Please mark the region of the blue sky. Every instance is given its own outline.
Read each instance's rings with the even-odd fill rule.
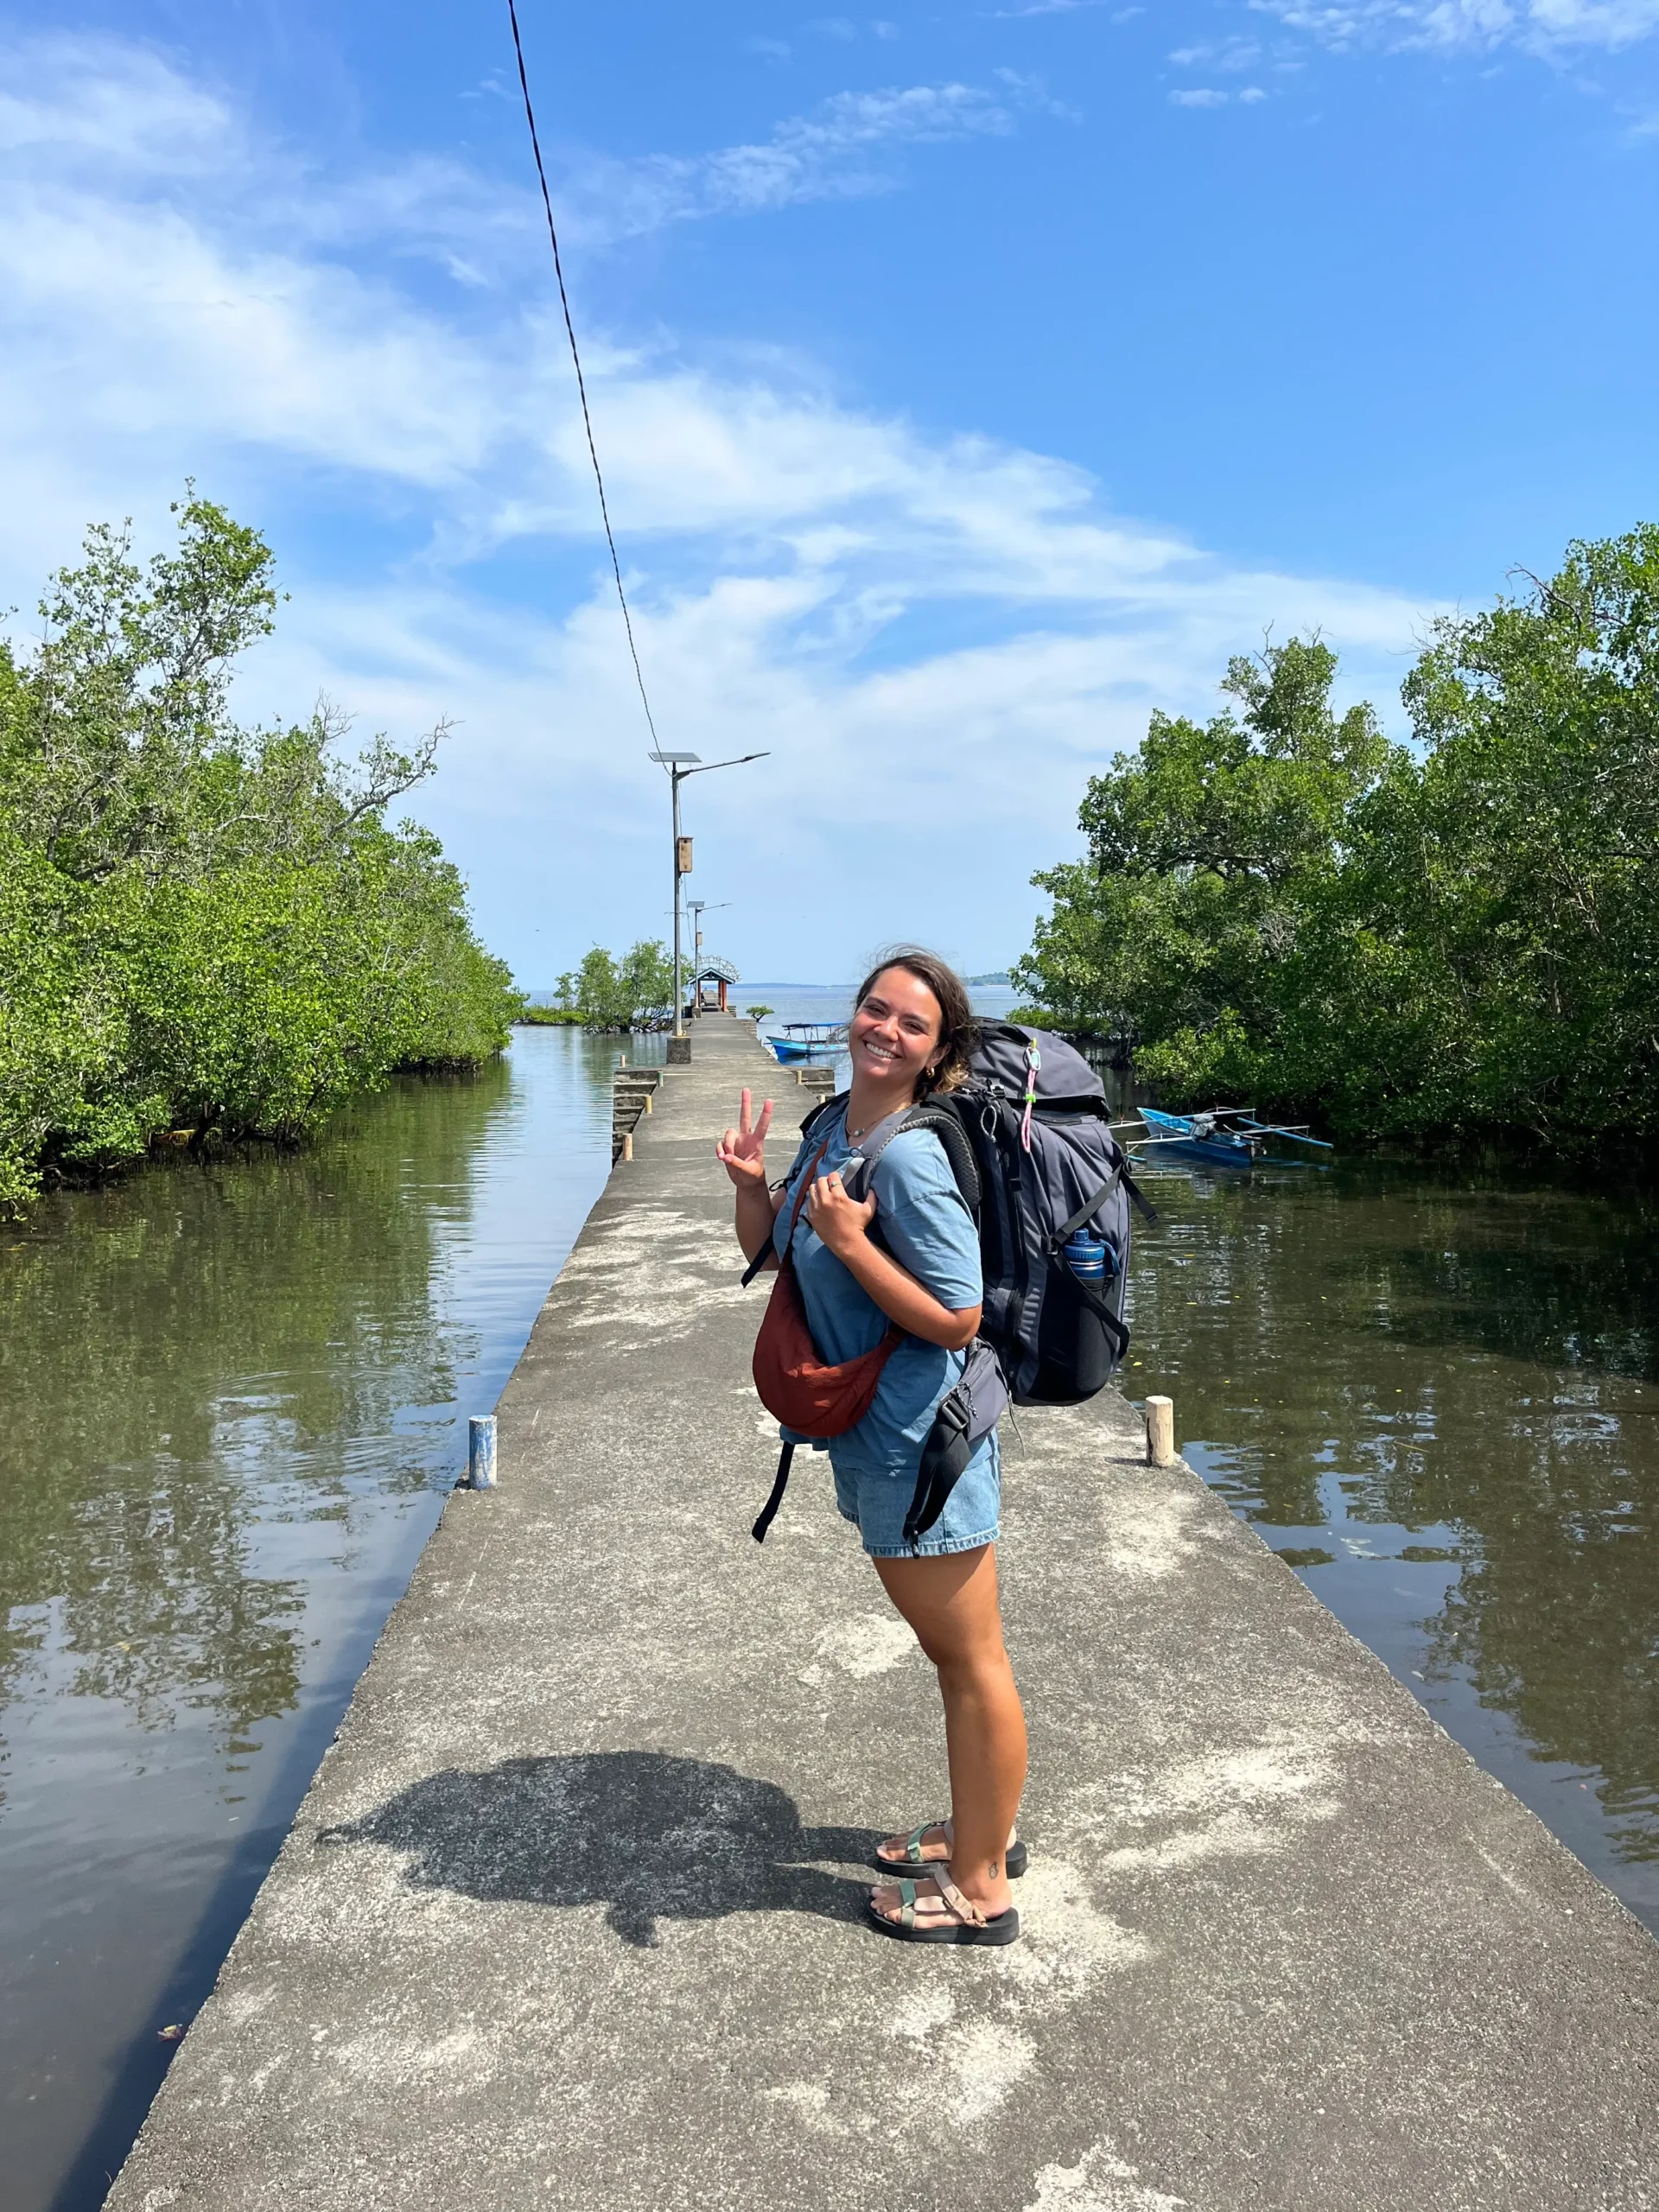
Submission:
[[[723,0],[575,10],[524,0],[520,12],[642,658],[665,741],[712,758],[770,746],[772,759],[688,787],[711,935],[753,976],[844,976],[880,940],[914,933],[982,969],[1022,950],[1039,903],[1029,872],[1073,850],[1083,781],[1160,707],[1207,713],[1227,654],[1317,625],[1393,721],[1414,639],[1436,609],[1488,601],[1510,570],[1655,514],[1659,0],[1154,0],[1141,8],[1037,0],[822,16]],[[321,690],[372,731],[456,721],[442,772],[418,804],[468,875],[481,931],[535,988],[601,941],[667,931],[666,821],[611,592],[512,72],[505,6],[130,0],[0,15],[0,433],[9,486],[0,598],[25,610],[91,518],[130,514],[148,548],[187,474],[272,538],[292,600],[239,687],[246,715],[298,715]]]

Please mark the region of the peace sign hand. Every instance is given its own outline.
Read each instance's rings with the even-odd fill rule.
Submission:
[[[758,1122],[752,1119],[752,1093],[746,1088],[741,1092],[738,1128],[728,1128],[717,1144],[716,1155],[737,1189],[766,1186],[764,1146],[772,1112],[772,1101],[765,1100]]]

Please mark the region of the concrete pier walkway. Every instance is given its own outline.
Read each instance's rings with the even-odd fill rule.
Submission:
[[[453,1497],[219,1980],[112,2192],[114,2212],[503,2212],[564,2205],[613,2212],[1631,2212],[1659,2203],[1659,1949],[1609,1894],[1459,1747],[1187,1470],[1141,1465],[1135,1419],[1122,1401],[1021,1420],[1007,1452],[1003,1572],[1010,1643],[1033,1724],[1023,1943],[995,1953],[899,1946],[861,1925],[869,1845],[945,1806],[936,1692],[810,1458],[764,1551],[748,1536],[775,1455],[747,1369],[764,1290],[740,1290],[727,1185],[710,1154],[741,1081],[772,1090],[786,1132],[799,1091],[739,1023],[703,1022],[690,1068],[671,1070],[550,1296],[500,1407],[500,1490]]]

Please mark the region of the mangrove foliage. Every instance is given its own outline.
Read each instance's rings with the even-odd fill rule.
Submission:
[[[87,534],[83,564],[58,573],[41,605],[42,635],[26,652],[0,645],[0,1210],[26,1200],[45,1171],[95,1173],[139,1156],[157,1134],[293,1136],[396,1067],[476,1064],[501,1047],[517,1000],[508,972],[473,936],[461,879],[428,830],[385,821],[387,806],[430,773],[442,726],[405,754],[378,738],[353,763],[341,758],[342,720],[325,708],[290,727],[244,728],[231,715],[228,690],[236,658],[271,630],[276,602],[270,551],[257,534],[194,494],[179,506],[177,547],[138,567],[126,531],[100,525]]]
[[[1233,704],[1205,723],[1154,713],[1145,741],[1090,782],[1079,816],[1088,854],[1034,878],[1054,901],[1014,979],[1052,1026],[1119,1038],[1171,1104],[1239,1102],[1313,1115],[1338,1133],[1412,1141],[1519,1134],[1560,1150],[1645,1136],[1659,1121],[1659,529],[1649,524],[1615,540],[1573,544],[1560,571],[1470,618],[1438,620],[1402,690],[1413,741],[1389,742],[1370,706],[1332,710],[1336,657],[1318,640],[1293,640],[1230,663],[1222,688]]]
[[[579,970],[569,971],[558,977],[554,1011],[593,1030],[626,1031],[672,1019],[673,966],[665,944],[660,940],[640,940],[620,958],[597,944],[585,956]]]

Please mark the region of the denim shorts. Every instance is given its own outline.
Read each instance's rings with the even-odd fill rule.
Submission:
[[[911,1547],[903,1541],[903,1526],[914,1495],[917,1472],[912,1469],[891,1470],[835,1465],[836,1498],[841,1516],[859,1528],[866,1554],[877,1558],[943,1555],[973,1549],[997,1540],[1000,1507],[1000,1465],[997,1437],[994,1434],[986,1440],[953,1487],[940,1518]]]

